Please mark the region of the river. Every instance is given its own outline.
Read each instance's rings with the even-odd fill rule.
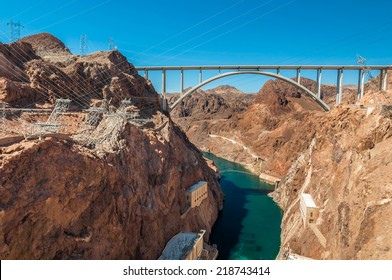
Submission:
[[[256,176],[248,172],[242,165],[222,159],[211,154],[203,154],[214,162],[219,169],[222,177],[220,183],[225,195],[224,209],[220,213],[217,221],[212,229],[210,240],[211,244],[217,244],[219,252],[218,259],[227,260],[244,260],[275,259],[278,253],[280,244],[280,226],[282,218],[282,212],[276,204],[267,194],[273,190],[273,187],[263,182]]]

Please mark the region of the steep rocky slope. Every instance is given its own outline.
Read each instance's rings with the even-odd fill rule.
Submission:
[[[391,235],[392,209],[392,159],[391,148],[392,142],[392,107],[385,107],[363,109],[350,107],[340,107],[334,110],[329,114],[312,114],[311,118],[304,119],[303,124],[297,127],[296,135],[304,135],[300,139],[306,143],[306,147],[297,156],[279,187],[274,193],[274,197],[285,211],[282,224],[282,248],[290,247],[292,251],[305,256],[318,259],[392,259],[392,239]],[[311,229],[303,226],[302,219],[299,209],[299,196],[302,192],[311,194],[320,210],[320,215],[316,222],[317,227],[326,239],[325,249]]]
[[[207,230],[207,239],[218,212],[222,208],[223,196],[216,178],[216,170],[211,169],[200,153],[168,116],[160,112],[159,100],[150,82],[139,76],[133,66],[118,52],[97,53],[84,57],[74,56],[67,53],[58,40],[44,34],[8,45],[0,45],[0,52],[16,72],[21,73],[21,79],[7,72],[1,79],[16,87],[4,87],[0,89],[0,99],[9,106],[21,106],[32,100],[34,106],[49,106],[58,97],[72,98],[71,112],[61,116],[61,134],[53,133],[38,140],[32,135],[29,141],[19,137],[12,137],[13,143],[0,144],[0,259],[157,259],[168,241],[181,230],[192,231]],[[30,125],[36,122],[45,122],[50,112],[39,111],[19,112],[6,114],[5,128],[13,134],[23,134],[17,124],[22,119]],[[111,102],[111,108],[102,117],[97,127],[90,125],[80,127],[88,113],[77,110],[84,104],[94,103],[103,98]],[[208,198],[199,206],[182,215],[186,204],[186,189],[203,179],[209,183]],[[136,107],[144,120],[128,120],[128,109]],[[131,97],[134,104],[123,110],[117,110],[119,100]],[[31,54],[22,61],[13,57],[23,54],[16,49],[24,47]],[[54,51],[44,59],[36,54],[37,49],[42,52]],[[38,48],[36,44],[52,46],[47,50]],[[1,130],[0,140],[4,140],[4,134]],[[60,56],[56,50],[63,49]]]
[[[0,101],[6,102],[13,106],[29,105],[31,107],[54,103],[55,98],[71,98],[76,106],[88,106],[92,99],[112,99],[112,104],[116,105],[120,100],[134,96],[153,97],[156,93],[150,82],[139,75],[131,63],[129,63],[123,55],[116,51],[106,52],[99,52],[84,56],[71,55],[61,41],[49,34],[45,33],[27,37],[9,45],[0,44],[0,61],[6,67],[0,67]]]
[[[234,115],[229,119],[210,122],[202,126],[200,119],[188,127],[187,136],[200,147],[226,158],[247,164],[250,169],[257,173],[268,173],[282,178],[282,182],[272,196],[284,211],[282,226],[282,252],[290,247],[291,252],[315,259],[392,259],[391,221],[392,217],[392,157],[390,149],[392,142],[392,108],[390,101],[392,91],[379,91],[377,78],[367,83],[365,98],[355,105],[351,104],[354,92],[345,96],[351,97],[341,105],[335,107],[328,113],[323,112],[309,99],[300,94],[293,88],[278,81],[269,81],[262,88],[253,103],[244,112]],[[311,194],[320,210],[320,215],[316,222],[317,230],[310,227],[304,227],[299,208],[299,197],[302,192]],[[330,90],[330,95],[335,95],[335,91]],[[389,77],[388,84],[392,83]]]
[[[47,33],[40,33],[36,34],[22,38],[17,42],[21,42],[30,44],[35,52],[41,57],[49,54],[54,55],[71,55],[71,53],[67,47],[65,46],[63,42],[51,34]]]
[[[92,149],[85,148],[78,141],[48,138],[43,141],[28,141],[1,149],[0,182],[1,189],[0,206],[1,210],[0,255],[2,259],[156,259],[163,249],[167,241],[181,230],[196,231],[207,229],[208,235],[222,204],[222,197],[219,185],[200,153],[186,139],[177,127],[165,117],[161,115],[160,128],[156,130],[138,128],[129,123],[121,122],[116,130]],[[185,189],[201,180],[206,180],[209,184],[208,198],[201,206],[190,211],[184,219],[179,218],[186,202]],[[108,128],[110,120],[105,120],[96,128],[100,135]]]
[[[199,89],[183,100],[180,106],[178,106],[171,112],[171,116],[180,122],[188,116],[193,121],[209,119],[227,119],[231,117],[235,114],[244,111],[253,101],[256,95],[252,94],[246,94],[233,87],[227,86],[221,86],[204,91]],[[168,100],[169,104],[173,103],[179,98],[179,94],[170,94]]]
[[[230,160],[245,164],[254,172],[259,173],[263,170],[272,170],[275,175],[282,176],[287,169],[286,158],[273,161],[274,166],[269,166],[271,163],[270,158],[275,157],[280,146],[284,144],[284,137],[289,137],[298,122],[287,120],[301,118],[299,112],[310,110],[320,110],[319,106],[310,98],[302,94],[295,88],[280,80],[270,80],[263,87],[257,95],[240,94],[229,87],[229,92],[223,94],[222,90],[228,87],[219,87],[217,96],[209,94],[195,94],[186,100],[173,111],[174,120],[185,130],[189,139],[201,149],[209,151]],[[303,83],[314,84],[310,81],[303,79]],[[328,89],[323,88],[323,92],[328,96]],[[187,114],[181,114],[184,110]]]
[[[240,94],[234,89],[227,86],[219,87],[213,91],[219,92],[219,103],[214,96],[196,94],[183,102],[179,107],[174,110],[174,120],[183,128],[190,140],[202,150],[210,151],[227,159],[244,164],[255,173],[270,173],[279,177],[283,176],[290,166],[289,160],[293,160],[297,152],[302,149],[301,145],[292,144],[288,141],[296,128],[310,111],[320,111],[321,109],[313,100],[294,87],[281,80],[268,80],[256,96]],[[335,102],[336,86],[322,85],[321,89],[323,100],[333,107]],[[351,89],[345,89],[343,97],[345,103],[352,103],[355,97],[355,91]],[[313,91],[316,91],[317,82],[303,77],[301,84]],[[290,155],[280,154],[282,149],[290,151]],[[228,93],[223,93],[226,89]]]

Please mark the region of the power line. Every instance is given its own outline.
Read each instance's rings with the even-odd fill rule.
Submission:
[[[50,27],[52,27],[60,23],[62,23],[71,19],[79,16],[86,13],[91,11],[110,2],[111,2],[111,0],[107,0],[107,1],[102,2],[90,8],[73,15],[64,19],[62,19],[56,22],[39,29],[39,30],[36,31],[41,31],[46,29]]]
[[[211,17],[206,18],[199,22],[189,27],[170,37],[150,47],[143,51],[138,53],[132,57],[130,58],[133,59],[143,54],[144,54],[150,50],[155,48],[173,39],[178,37],[183,34],[187,32],[217,16],[227,11],[244,2],[246,0],[242,0],[222,10],[217,13],[210,16]]]
[[[181,52],[182,53],[177,54],[166,60],[169,60],[179,56],[192,50],[207,43],[212,41],[225,35],[244,26],[249,24],[262,18],[267,15],[272,13],[293,3],[297,1],[298,0],[293,0],[289,2],[274,8],[266,12],[261,15],[243,23],[216,36],[199,44]],[[264,3],[266,4],[270,2],[272,2],[271,1]],[[259,8],[257,7],[252,10]],[[244,15],[243,13],[240,17]],[[264,5],[259,5],[262,6]]]
[[[26,23],[26,25],[28,25],[37,21],[60,10],[74,3],[79,0],[74,0],[72,1],[67,3],[47,13]]]
[[[230,20],[224,22],[196,36],[194,36],[190,39],[175,46],[153,57],[146,60],[145,62],[150,61],[157,57],[159,57],[163,54],[165,54],[182,46],[186,45],[186,44],[191,42],[222,27],[236,20],[241,18],[262,7],[268,4],[274,0],[270,0],[268,1],[263,3],[239,15],[230,19]],[[218,37],[213,37],[216,38],[221,36],[216,36]],[[212,40],[208,40],[207,42],[211,41]],[[203,44],[199,44],[198,46],[202,45]],[[183,51],[181,54],[184,53]],[[175,57],[178,56],[177,54]],[[291,3],[292,2],[288,3],[291,4]]]

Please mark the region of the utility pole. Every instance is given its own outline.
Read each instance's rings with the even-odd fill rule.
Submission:
[[[10,43],[14,42],[15,41],[20,39],[20,29],[25,27],[22,25],[21,25],[19,21],[17,22],[13,22],[11,18],[10,21],[6,24],[10,26]]]
[[[81,35],[80,38],[80,52],[81,56],[85,56],[87,53],[87,35]]]

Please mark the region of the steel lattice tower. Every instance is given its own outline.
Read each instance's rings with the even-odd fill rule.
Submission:
[[[88,50],[87,45],[87,35],[81,35],[80,38],[80,53],[83,57],[84,56],[86,55]]]
[[[357,63],[363,66],[362,72],[363,70],[364,75],[366,75],[368,79],[373,79],[374,77],[371,72],[369,67],[366,64],[366,59],[360,55],[358,53],[357,56]]]
[[[117,48],[114,43],[114,42],[113,38],[109,38],[108,49],[110,51],[116,50]]]
[[[13,22],[12,19],[6,24],[10,26],[10,43],[11,43],[15,41],[20,39],[20,29],[25,27],[22,25],[21,25],[19,21],[17,22]]]

